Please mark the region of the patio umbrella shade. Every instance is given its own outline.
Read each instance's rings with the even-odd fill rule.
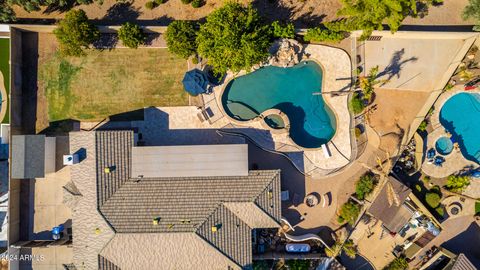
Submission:
[[[193,69],[185,73],[184,77],[182,81],[185,90],[192,95],[196,96],[196,95],[209,92],[208,91],[208,85],[209,83],[206,75],[201,70],[197,69]]]

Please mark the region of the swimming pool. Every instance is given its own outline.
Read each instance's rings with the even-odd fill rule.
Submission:
[[[480,94],[466,93],[459,93],[448,99],[442,107],[440,113],[440,122],[452,135],[452,140],[459,143],[460,148],[464,157],[467,159],[480,163]]]
[[[320,95],[313,95],[321,91],[322,85],[322,68],[313,61],[305,61],[293,67],[285,68],[269,66],[232,80],[227,85],[222,96],[222,104],[225,111],[230,117],[239,121],[248,121],[258,116],[266,110],[273,108],[278,109],[287,115],[290,122],[290,136],[295,143],[304,148],[317,148],[331,140],[335,133],[336,121],[333,113]]]

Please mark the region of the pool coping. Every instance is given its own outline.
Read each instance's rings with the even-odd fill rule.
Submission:
[[[222,102],[222,98],[227,87],[232,80],[239,78],[250,73],[242,70],[231,77],[227,76],[224,83],[220,86],[222,87],[218,97],[219,101],[220,108],[223,114],[232,122],[238,125],[246,125],[260,121],[260,124],[263,126],[264,121],[262,115],[271,110],[278,110],[288,117],[289,123],[290,121],[287,114],[282,111],[278,109],[272,108],[266,110],[262,112],[256,117],[248,120],[242,121],[233,118],[226,112]],[[335,122],[335,131],[332,137],[325,145],[329,143],[334,140],[337,135],[338,123],[338,115],[329,102],[328,103],[326,99],[322,94],[322,99],[329,108],[333,115]],[[290,136],[290,131],[288,130],[287,134],[287,138],[288,142],[297,147],[303,151],[317,151],[321,150],[321,146],[313,148],[308,148],[298,145]],[[303,62],[312,61],[319,65],[322,71],[322,78],[321,85],[323,90],[325,79],[325,68],[318,60],[304,57],[300,61],[297,65]],[[266,125],[268,130],[275,130]],[[262,67],[253,70],[250,72],[254,72]]]
[[[348,101],[349,95],[321,95],[335,118],[335,133],[326,145],[329,151],[329,155],[327,158],[321,148],[303,148],[292,141],[290,137],[283,134],[276,134],[272,132],[272,138],[273,146],[267,146],[269,149],[286,153],[291,152],[303,152],[305,169],[310,165],[315,167],[312,171],[320,171],[319,175],[328,175],[343,168],[352,162],[352,155],[354,152],[352,146],[354,138],[350,129],[352,119],[350,110],[348,108]],[[341,91],[348,93],[351,87],[352,73],[352,63],[348,54],[343,50],[339,48],[329,46],[313,44],[303,44],[304,56],[308,56],[301,60],[314,61],[319,64],[323,71],[322,82],[322,93]],[[239,121],[230,117],[225,111],[222,104],[222,98],[224,90],[230,81],[235,78],[247,74],[244,70],[236,73],[228,72],[222,84],[214,87],[213,95],[203,95],[208,104],[214,99],[219,112],[226,116],[224,119],[234,128],[251,128],[271,131],[263,128],[256,118],[246,121]],[[260,137],[252,139],[261,143],[264,139]],[[338,78],[350,78],[350,80],[338,80]],[[228,124],[224,128],[229,128]]]

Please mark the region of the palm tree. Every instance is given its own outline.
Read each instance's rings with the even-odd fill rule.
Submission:
[[[337,240],[333,246],[325,249],[325,252],[328,257],[333,258],[337,257],[341,255],[341,254],[343,250],[344,254],[353,259],[356,257],[357,250],[352,240],[348,240],[342,243],[342,241]]]
[[[383,84],[389,81],[387,80],[377,80],[377,78],[379,70],[379,66],[375,66],[370,69],[368,75],[366,76],[359,77],[359,86],[362,90],[364,96],[366,100],[370,101],[371,97],[374,92],[374,87],[378,84]]]
[[[387,199],[390,206],[394,205],[398,207],[400,205],[400,201],[399,197],[397,193],[394,189],[392,185],[388,180],[388,176],[391,170],[393,165],[390,156],[391,155],[386,151],[386,160],[385,165],[378,155],[376,158],[377,167],[373,167],[363,163],[360,164],[375,174],[379,176],[379,187],[377,191],[373,197],[375,198],[377,194],[382,188],[386,182],[387,194]]]

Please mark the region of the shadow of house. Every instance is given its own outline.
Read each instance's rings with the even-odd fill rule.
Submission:
[[[395,52],[392,57],[389,64],[386,66],[384,70],[379,73],[378,72],[377,78],[380,78],[386,76],[385,82],[382,83],[381,86],[385,85],[389,81],[394,77],[400,78],[400,74],[403,67],[403,66],[409,62],[415,62],[419,59],[416,57],[411,57],[407,59],[402,60],[404,53],[405,55],[405,50],[403,47],[402,49]]]
[[[458,254],[463,253],[476,267],[480,267],[480,226],[476,222],[472,222],[468,228],[463,232],[451,239],[440,245],[445,248],[454,253]]]

